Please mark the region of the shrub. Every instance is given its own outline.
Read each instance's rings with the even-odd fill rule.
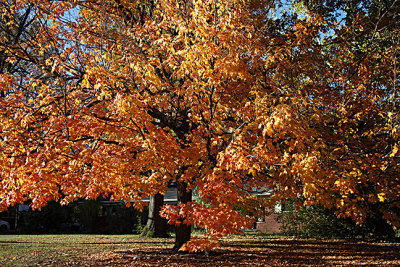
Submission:
[[[292,208],[280,214],[278,219],[281,224],[281,233],[285,235],[306,238],[310,237],[319,238],[354,238],[359,237],[366,238],[377,238],[381,239],[394,238],[396,234],[392,227],[387,222],[377,215],[368,215],[366,221],[363,225],[358,225],[350,219],[340,219],[335,216],[334,210],[324,208],[320,206],[313,206],[309,207],[302,207],[297,211]]]
[[[55,202],[50,202],[40,210],[21,212],[21,233],[87,233],[110,234],[122,234],[141,233],[147,220],[148,213],[146,207],[142,212],[137,210],[132,207],[128,208],[121,203],[113,203],[106,208],[101,206],[100,202],[93,200],[83,200],[85,201],[73,203],[67,206],[62,206]]]
[[[55,202],[50,202],[38,212],[38,210],[34,211],[31,210],[20,213],[21,226],[21,232],[26,233],[56,233],[62,231],[62,225],[67,222],[69,223],[75,221],[75,215],[72,206],[62,206]]]

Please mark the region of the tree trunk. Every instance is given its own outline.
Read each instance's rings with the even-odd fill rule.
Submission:
[[[187,225],[182,223],[178,226],[176,226],[176,233],[175,244],[173,248],[174,251],[178,251],[186,242],[190,240],[191,234],[191,225]],[[177,196],[178,204],[185,204],[191,201],[192,201],[192,190],[187,190],[187,183],[185,183],[177,182]],[[181,222],[183,222],[184,218],[183,219],[182,217]]]
[[[141,235],[141,236],[154,237],[168,237],[167,231],[168,225],[166,220],[160,216],[160,210],[164,203],[164,196],[161,194],[157,193],[157,194],[150,197],[149,210],[147,223]]]

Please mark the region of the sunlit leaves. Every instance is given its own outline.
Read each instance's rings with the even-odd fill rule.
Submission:
[[[182,248],[191,251],[208,249],[217,245],[220,237],[251,225],[246,213],[261,214],[266,206],[289,198],[306,205],[320,204],[335,209],[338,216],[351,217],[361,224],[373,205],[378,205],[385,218],[396,226],[399,191],[398,166],[398,53],[399,49],[398,32],[394,30],[383,30],[369,40],[350,36],[353,31],[368,35],[367,27],[371,25],[365,15],[356,16],[351,25],[339,25],[326,16],[302,8],[304,16],[300,18],[285,16],[280,22],[271,16],[272,4],[258,1],[81,1],[37,2],[19,0],[2,14],[8,28],[13,29],[28,5],[34,10],[37,36],[13,44],[5,42],[0,48],[7,58],[0,79],[0,160],[1,172],[0,199],[2,208],[31,199],[33,208],[39,208],[54,199],[66,204],[77,199],[107,196],[112,200],[136,201],[153,194],[166,192],[169,181],[175,180],[198,192],[199,201],[164,207],[163,214],[173,224],[195,224],[206,229],[204,236],[192,240]],[[271,197],[265,202],[253,194],[256,188],[270,191]],[[12,72],[5,68],[18,65],[18,71]]]

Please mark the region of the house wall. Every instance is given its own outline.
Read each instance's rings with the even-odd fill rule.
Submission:
[[[261,232],[264,233],[269,233],[271,234],[280,232],[281,223],[278,222],[278,216],[280,215],[278,214],[282,212],[282,208],[280,204],[277,204],[274,208],[273,210],[269,210],[269,211],[265,217],[260,221],[256,223],[256,229]]]
[[[278,214],[274,213],[270,214],[272,215],[265,216],[264,221],[262,222],[257,222],[256,229],[263,233],[276,233],[280,232],[281,222],[280,224],[277,220]]]

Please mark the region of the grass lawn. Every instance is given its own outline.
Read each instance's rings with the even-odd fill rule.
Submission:
[[[114,251],[138,248],[155,247],[162,248],[172,246],[172,239],[152,239],[139,237],[136,235],[0,235],[0,266],[39,266],[82,265],[91,265],[89,257],[98,253],[109,251]]]
[[[388,265],[393,266],[400,266],[400,243],[355,241],[349,240],[337,240],[295,239],[275,237],[251,236],[237,236],[225,238],[222,243],[222,247],[206,254],[184,254],[172,252],[173,239],[152,239],[139,237],[135,235],[0,235],[0,266],[139,266],[256,266],[357,266],[361,265],[374,266]]]

